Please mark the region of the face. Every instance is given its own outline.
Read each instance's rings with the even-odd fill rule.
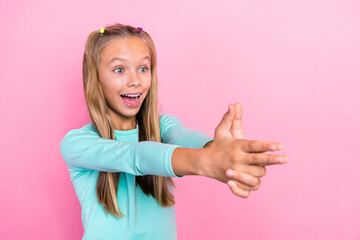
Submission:
[[[129,130],[136,128],[136,116],[144,100],[147,95],[151,85],[151,61],[149,49],[140,37],[120,37],[111,41],[101,52],[99,64],[99,80],[113,121],[116,129],[121,130]]]

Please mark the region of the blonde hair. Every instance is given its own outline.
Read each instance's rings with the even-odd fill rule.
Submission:
[[[86,44],[83,60],[83,83],[84,93],[89,114],[94,127],[101,137],[115,140],[114,128],[112,121],[99,80],[99,65],[100,55],[104,47],[112,40],[119,37],[131,37],[135,36],[140,38],[145,42],[149,49],[151,60],[151,86],[147,95],[136,117],[139,132],[138,136],[140,141],[151,141],[162,142],[160,135],[160,128],[158,108],[158,90],[156,50],[153,42],[149,34],[144,30],[127,25],[116,23],[105,27],[105,31],[93,31],[88,37]],[[105,211],[119,218],[124,216],[120,210],[117,201],[117,195],[120,178],[120,172],[100,172],[97,181],[96,190],[99,203],[104,206]],[[139,185],[144,193],[149,197],[149,193],[163,207],[172,207],[175,203],[174,197],[169,188],[169,183],[174,187],[176,186],[171,177],[165,177],[153,175],[145,175],[143,176],[135,176],[135,186]]]

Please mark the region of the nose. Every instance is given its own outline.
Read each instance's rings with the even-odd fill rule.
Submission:
[[[128,85],[128,87],[133,87],[131,86],[138,87],[140,84],[140,79],[136,72],[132,72],[134,73],[129,74]]]

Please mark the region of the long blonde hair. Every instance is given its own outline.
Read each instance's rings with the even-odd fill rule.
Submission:
[[[140,141],[151,141],[162,142],[160,135],[160,128],[158,108],[158,90],[156,50],[151,37],[146,31],[127,25],[116,23],[105,27],[105,31],[101,34],[99,30],[91,32],[87,40],[83,60],[83,86],[88,110],[93,126],[102,138],[112,139],[115,140],[114,128],[99,80],[99,63],[101,51],[112,40],[119,37],[135,36],[141,38],[147,45],[149,49],[151,58],[151,86],[147,95],[136,117],[139,132],[138,136]],[[100,172],[98,176],[96,188],[98,202],[104,206],[104,210],[119,218],[124,216],[120,211],[117,200],[117,195],[120,178],[120,172]],[[151,194],[162,207],[172,207],[175,203],[174,197],[169,188],[169,183],[174,187],[176,186],[171,177],[165,177],[153,175],[135,176],[135,186],[139,185],[144,193],[148,196]]]

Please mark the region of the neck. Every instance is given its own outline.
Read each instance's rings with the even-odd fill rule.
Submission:
[[[135,115],[134,117],[128,118],[120,118],[118,117],[114,118],[113,116],[112,120],[114,129],[118,130],[123,131],[131,130],[136,128],[137,121]]]
[[[120,125],[120,123],[116,123],[114,124],[114,128],[117,130],[124,131],[131,130],[136,128],[136,121],[122,121]]]
[[[110,114],[111,120],[113,124],[114,129],[118,130],[123,131],[131,130],[136,128],[137,121],[136,119],[136,115],[134,116],[128,117],[120,115],[115,112],[111,110],[110,109]]]

